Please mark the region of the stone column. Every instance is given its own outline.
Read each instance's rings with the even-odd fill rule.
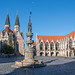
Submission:
[[[70,55],[69,44],[69,36],[68,39],[68,58]]]
[[[68,58],[70,55],[69,56],[70,52],[71,51],[68,51]]]
[[[67,57],[66,45],[66,42],[65,45],[65,56]]]
[[[49,42],[49,56],[51,56],[51,52],[50,51],[51,51],[50,47],[50,43]]]
[[[46,52],[45,51],[45,43],[44,46],[44,57]]]
[[[54,56],[56,56],[56,52],[55,43],[54,44]]]

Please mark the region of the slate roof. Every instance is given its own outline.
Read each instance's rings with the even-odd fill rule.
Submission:
[[[16,17],[15,25],[19,25],[20,26],[19,22],[18,13]]]
[[[5,25],[10,25],[9,14],[7,12],[7,15]]]

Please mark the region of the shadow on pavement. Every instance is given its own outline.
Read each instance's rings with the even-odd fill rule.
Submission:
[[[50,63],[59,59],[54,59],[56,60],[53,60],[45,62],[46,63]]]
[[[75,61],[67,63],[64,64],[56,65],[49,65],[45,67],[39,68],[31,68],[33,69],[25,68],[27,69],[23,68],[18,68],[14,70],[13,71],[13,72],[6,74],[4,75],[75,75]],[[54,59],[53,61],[55,61]],[[49,63],[50,63],[50,62],[49,61]]]

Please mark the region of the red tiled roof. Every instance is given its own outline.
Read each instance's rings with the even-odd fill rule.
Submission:
[[[22,37],[23,39],[23,33],[20,33]]]
[[[12,30],[8,27],[7,27],[2,31],[4,35],[6,31],[9,35],[10,32],[14,33],[15,36],[15,30]],[[23,33],[20,33],[22,37],[23,37]]]
[[[11,32],[12,32],[9,27],[6,27],[3,31],[3,33],[7,32],[9,34]]]
[[[41,42],[42,39],[45,43],[47,39],[50,43],[52,40],[55,42],[58,40],[65,38],[64,37],[64,36],[38,36],[38,37]]]
[[[15,33],[15,30],[10,30],[14,33]]]
[[[65,36],[70,36],[68,37],[72,36],[74,39],[75,33],[75,31],[74,31],[70,33]]]
[[[71,35],[74,39],[75,33],[75,31],[72,32],[64,36],[44,36],[38,35],[38,39],[41,41],[42,39],[45,43],[47,39],[50,43],[52,40],[55,42],[58,40],[58,41],[63,39],[68,36],[70,37]]]

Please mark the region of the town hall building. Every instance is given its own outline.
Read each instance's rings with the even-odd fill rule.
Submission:
[[[75,31],[72,32],[64,36],[49,36],[37,35],[36,33],[36,45],[35,43],[36,47],[36,55],[39,56],[66,56],[64,57],[74,56],[75,54]]]

